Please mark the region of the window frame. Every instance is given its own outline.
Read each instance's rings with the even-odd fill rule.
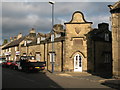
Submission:
[[[55,52],[51,52],[49,53],[50,59],[51,64],[52,62],[52,53],[53,55],[53,62],[55,62],[55,55],[56,57]]]

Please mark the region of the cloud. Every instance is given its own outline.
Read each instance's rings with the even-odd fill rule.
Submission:
[[[11,2],[3,2],[2,7],[2,21],[3,39],[8,38],[13,35],[13,36],[18,34],[19,33],[28,34],[28,33],[31,28],[35,28],[37,32],[41,32],[46,33],[50,32],[51,28],[51,9],[51,5],[47,2]],[[108,3],[102,2],[101,3],[95,2],[60,2],[56,2],[55,5],[55,14],[54,12],[55,19],[55,23],[62,23],[71,21],[72,15],[75,11],[79,11],[83,12],[84,15],[86,20],[94,23],[93,27],[96,27],[99,22],[109,22],[109,19],[108,19],[110,16],[109,7],[108,9],[107,5],[112,4],[114,3],[110,2],[106,2]]]

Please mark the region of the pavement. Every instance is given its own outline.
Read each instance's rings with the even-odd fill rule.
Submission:
[[[52,74],[63,77],[67,77],[76,78],[83,80],[88,80],[94,82],[98,82],[102,84],[103,85],[105,85],[115,89],[119,89],[120,90],[120,79],[110,78],[107,79],[99,76],[93,75],[89,73],[85,72],[53,72],[55,73],[51,73]],[[47,73],[50,73],[50,72],[47,71]]]
[[[102,83],[100,84],[102,84],[113,88],[118,89],[120,90],[120,79],[116,79],[112,78],[114,79],[107,79],[99,81]]]

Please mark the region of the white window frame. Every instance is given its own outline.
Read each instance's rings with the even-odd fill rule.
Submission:
[[[24,41],[24,46],[26,46],[27,42],[28,41]]]
[[[54,34],[51,34],[51,42],[54,42]]]
[[[32,41],[31,40],[27,40],[27,43],[31,43]]]
[[[39,52],[38,54],[37,52],[35,57],[37,61],[41,61],[41,56]],[[36,56],[39,54],[39,60],[37,60]]]
[[[61,37],[61,34],[56,34],[56,38]]]
[[[38,37],[37,40],[37,44],[40,44],[40,37]]]
[[[9,52],[11,52],[11,48],[9,48]]]
[[[15,51],[17,51],[17,47],[15,47]]]
[[[45,37],[41,37],[41,40],[45,40]]]
[[[55,62],[55,53],[54,52],[52,53],[49,53],[50,57],[50,62],[52,62],[52,54],[53,54],[53,62]]]

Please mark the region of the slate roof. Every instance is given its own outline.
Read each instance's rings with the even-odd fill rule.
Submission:
[[[65,40],[65,36],[63,36],[61,37],[55,38],[54,42],[58,42],[63,41]],[[40,44],[49,43],[51,43],[51,39],[49,38],[46,39],[41,41],[40,40]],[[37,45],[37,38],[35,38],[31,43],[27,44],[27,46]],[[22,46],[23,46],[23,45],[22,44]]]
[[[65,33],[65,30],[54,30],[54,32],[58,34],[63,33]]]
[[[111,35],[111,31],[107,30],[102,31],[104,30],[94,29],[87,34],[89,34],[91,39],[95,41],[105,41],[105,35],[104,37],[105,33],[108,33],[110,38],[110,42],[112,41],[111,37],[112,39]]]
[[[5,49],[11,47],[18,46],[20,42],[24,40],[25,38],[26,37],[22,37],[18,39],[11,42],[2,49]]]

